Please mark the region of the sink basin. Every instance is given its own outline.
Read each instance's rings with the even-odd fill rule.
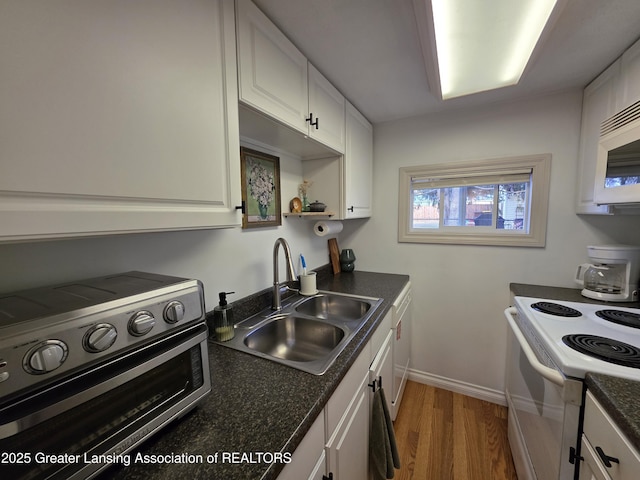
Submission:
[[[346,296],[328,295],[321,295],[312,297],[295,307],[296,312],[305,314],[319,319],[338,318],[349,321],[358,320],[364,317],[372,306],[371,302],[357,299]]]
[[[358,296],[323,291],[312,297],[296,295],[282,302],[282,310],[274,312],[269,308],[237,323],[235,337],[229,341],[216,343],[298,369],[316,375],[322,376],[362,327],[371,317],[378,306],[382,303],[382,299]]]
[[[336,347],[345,336],[345,331],[340,327],[327,323],[307,318],[295,316],[287,316],[269,322],[255,329],[245,337],[244,344],[251,349],[277,358],[299,362],[308,362],[324,358]]]

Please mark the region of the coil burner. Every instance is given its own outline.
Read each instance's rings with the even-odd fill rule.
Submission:
[[[640,328],[640,314],[619,310],[610,309],[606,310],[600,310],[595,313],[598,317],[611,322],[622,325],[634,328]]]
[[[531,303],[531,308],[542,313],[548,314],[556,316],[567,317],[579,317],[583,315],[577,310],[567,306],[551,302],[537,302],[532,304]]]
[[[594,335],[576,334],[564,335],[562,339],[566,345],[575,350],[586,355],[611,363],[632,368],[640,368],[640,349],[626,343],[620,341]]]

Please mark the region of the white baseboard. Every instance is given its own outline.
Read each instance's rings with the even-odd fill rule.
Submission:
[[[409,379],[416,382],[437,387],[483,400],[500,405],[506,406],[507,402],[504,392],[448,378],[433,374],[412,369],[409,369]]]

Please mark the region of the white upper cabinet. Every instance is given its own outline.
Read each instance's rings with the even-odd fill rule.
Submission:
[[[584,89],[578,171],[578,191],[576,207],[576,212],[580,214],[608,214],[615,213],[617,207],[605,205],[599,206],[594,203],[595,174],[597,161],[597,155],[600,136],[601,123],[632,104],[640,100],[640,41],[638,41]],[[632,210],[626,209],[627,214]]]
[[[306,120],[308,116],[308,63],[306,58],[264,14],[249,0],[238,0],[236,5],[238,53],[239,97],[241,102],[266,113],[288,126],[302,132],[307,133],[309,124]]]
[[[620,73],[620,80],[618,97],[616,107],[616,112],[620,111],[634,103],[640,100],[640,41],[637,42],[624,53],[621,58]]]
[[[345,99],[335,87],[324,77],[271,21],[249,0],[236,0],[238,55],[239,93],[240,102],[317,141],[339,153],[343,153],[345,146]]]
[[[238,226],[242,215],[234,208],[241,203],[234,12],[232,3],[222,0],[177,2],[165,0],[91,2],[70,0],[63,9],[27,2],[10,2],[4,6],[0,20],[0,61],[3,73],[0,82],[0,226],[0,242],[83,235]]]
[[[620,70],[620,62],[618,61],[613,64],[585,88],[583,98],[582,120],[579,152],[577,197],[576,212],[580,214],[609,214],[609,206],[597,206],[594,202],[594,196],[595,174],[601,123],[615,113],[617,84]]]
[[[346,101],[344,97],[310,62],[308,66],[309,80],[309,114],[310,118],[309,133],[310,137],[324,144],[341,153],[345,152],[345,107]]]
[[[347,103],[346,116],[346,149],[344,159],[344,188],[343,215],[344,219],[368,217],[372,216],[372,201],[373,151],[373,127],[364,116],[349,103]]]

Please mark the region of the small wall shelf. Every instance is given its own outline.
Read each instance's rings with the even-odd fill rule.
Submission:
[[[281,214],[285,217],[292,217],[305,218],[309,217],[313,218],[324,217],[331,217],[336,214],[332,212],[288,212]]]

